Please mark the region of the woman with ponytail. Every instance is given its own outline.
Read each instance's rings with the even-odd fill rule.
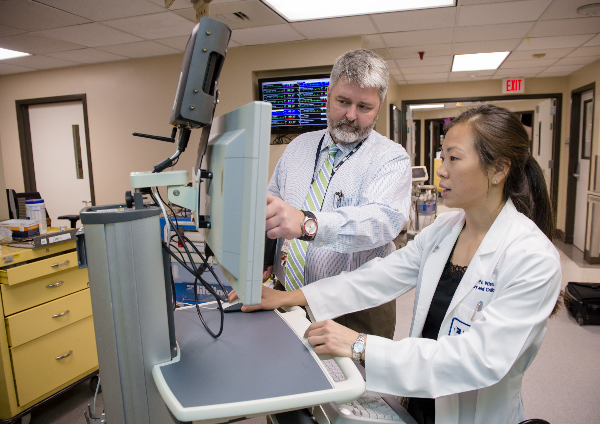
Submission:
[[[263,288],[262,305],[242,308],[247,311],[295,305],[308,305],[318,322],[311,324],[305,335],[317,353],[361,357],[365,362],[367,390],[401,396],[408,400],[408,410],[418,423],[457,424],[516,424],[524,420],[521,387],[523,375],[537,354],[546,331],[546,323],[560,293],[561,275],[559,254],[552,244],[553,216],[542,170],[530,153],[527,133],[517,118],[505,109],[493,106],[482,106],[463,113],[448,124],[441,154],[443,164],[437,172],[446,206],[462,210],[441,214],[432,225],[425,228],[408,245],[385,258],[376,258],[354,271],[318,281],[293,292],[279,292]],[[380,305],[416,288],[411,337],[395,341],[371,335],[361,335],[332,321],[337,316]]]

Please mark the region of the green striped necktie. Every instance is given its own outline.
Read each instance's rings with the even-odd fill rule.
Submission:
[[[304,278],[306,258],[306,254],[308,246],[308,242],[297,239],[285,241],[287,247],[285,273],[285,287],[287,291],[291,291],[301,288],[304,284]],[[332,173],[335,155],[340,150],[334,143],[328,147],[328,155],[320,169],[316,178],[313,182],[304,203],[302,210],[320,212]]]

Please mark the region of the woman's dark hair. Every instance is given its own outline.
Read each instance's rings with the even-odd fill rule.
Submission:
[[[468,126],[473,137],[475,147],[479,155],[481,164],[484,169],[502,164],[509,165],[509,171],[506,177],[503,193],[505,200],[510,197],[517,210],[532,220],[551,241],[554,233],[554,220],[552,208],[543,172],[536,160],[530,155],[529,136],[517,116],[506,109],[491,105],[484,105],[479,107],[467,110],[445,125],[444,130],[446,132],[455,125],[464,124]]]

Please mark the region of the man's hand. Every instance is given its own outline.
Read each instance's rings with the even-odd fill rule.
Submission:
[[[304,337],[308,337],[309,344],[314,347],[315,353],[320,354],[330,354],[334,356],[347,357],[352,357],[352,346],[357,340],[359,333],[341,325],[331,320],[327,320],[311,324],[305,332]],[[365,339],[365,347],[366,345],[366,337]]]
[[[242,312],[252,312],[258,310],[273,310],[285,306],[306,306],[307,302],[301,290],[297,290],[289,292],[271,289],[272,288],[262,287],[261,302],[259,305],[247,306],[242,307]]]
[[[301,225],[304,219],[303,212],[292,207],[281,199],[273,195],[267,194],[266,221],[266,228],[267,236],[271,239],[276,239],[282,237],[289,240],[301,237],[302,235]]]

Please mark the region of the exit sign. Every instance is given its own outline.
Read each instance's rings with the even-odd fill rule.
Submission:
[[[503,94],[516,93],[524,93],[524,78],[516,79],[512,79],[508,78],[503,80],[502,91]]]

